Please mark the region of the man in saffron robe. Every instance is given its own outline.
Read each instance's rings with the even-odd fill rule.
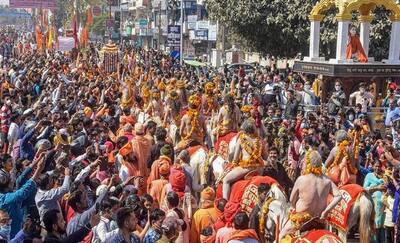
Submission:
[[[149,175],[149,171],[147,167],[147,162],[149,158],[151,149],[151,144],[149,140],[144,136],[145,132],[144,125],[140,123],[136,123],[134,129],[135,133],[135,137],[131,140],[133,152],[137,160],[138,172],[139,173],[134,176],[141,176],[146,177]]]
[[[233,226],[234,217],[241,211],[241,207],[240,203],[228,202],[225,207],[224,212],[224,214],[225,226],[219,229],[216,234],[216,243],[222,243],[228,240],[229,237],[231,233],[235,231],[235,229]]]
[[[166,162],[169,166],[173,164],[172,163],[171,158],[172,150],[171,146],[167,144],[162,147],[160,153],[161,155],[158,160],[155,161],[152,165],[150,174],[148,178],[147,185],[148,185],[147,190],[148,191],[150,190],[150,186],[153,180],[154,181],[160,179],[159,169],[161,165],[165,164]]]
[[[162,191],[165,185],[169,182],[168,180],[170,172],[170,165],[168,161],[164,160],[159,163],[158,168],[157,166],[158,170],[159,179],[152,180],[149,184],[148,182],[148,193],[153,197],[154,201],[157,205],[159,205],[161,201],[161,197]]]
[[[355,27],[351,27],[349,35],[349,39],[346,50],[346,58],[347,60],[351,59],[355,59],[359,62],[364,63],[368,62],[368,59],[363,48],[359,38],[356,33],[356,31]]]
[[[238,243],[236,242],[256,243],[260,242],[260,241],[254,229],[249,229],[249,218],[245,212],[238,212],[234,218],[234,222],[233,223],[235,231],[231,232],[224,242],[222,243],[231,243],[233,242]]]
[[[214,225],[220,215],[218,215],[217,211],[214,205],[215,196],[215,192],[212,188],[208,187],[201,192],[200,210],[199,208],[193,216],[191,229],[190,240],[191,243],[200,243],[200,234],[202,230],[206,228]]]
[[[138,174],[137,160],[133,152],[132,144],[128,141],[119,151],[119,153],[122,157],[121,163],[121,167],[119,172],[119,176],[122,181],[126,181],[129,177],[133,176],[137,176]]]

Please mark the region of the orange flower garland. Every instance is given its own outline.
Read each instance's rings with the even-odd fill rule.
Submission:
[[[257,161],[259,161],[262,155],[262,148],[260,139],[256,136],[252,137],[255,139],[253,146],[252,144],[249,140],[247,135],[243,133],[240,133],[239,136],[241,143],[241,145],[245,151],[249,154],[249,158],[246,160],[241,160],[239,164],[242,168],[246,168],[254,166],[258,166]]]

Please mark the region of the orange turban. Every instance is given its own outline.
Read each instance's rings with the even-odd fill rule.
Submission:
[[[122,147],[119,151],[119,153],[123,156],[125,156],[132,152],[133,152],[133,148],[131,143],[129,141],[127,144]]]
[[[174,166],[171,170],[171,175],[170,173],[169,181],[171,185],[172,189],[175,193],[177,193],[180,198],[184,196],[185,189],[186,185],[186,177],[182,169],[182,167],[176,167]]]
[[[224,212],[224,216],[226,224],[231,225],[237,213],[241,211],[241,207],[240,203],[237,203],[229,202],[225,205]]]
[[[210,188],[212,187],[208,187],[204,189],[203,190],[201,193],[201,199],[203,200],[214,201],[215,197],[215,193],[214,189]]]
[[[166,176],[167,175],[170,173],[170,165],[168,161],[164,160],[160,162],[158,170],[160,175]]]
[[[89,107],[85,107],[84,109],[84,113],[86,117],[90,118],[92,116],[93,112],[91,108]]]

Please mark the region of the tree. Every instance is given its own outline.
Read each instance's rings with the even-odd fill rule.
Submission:
[[[91,27],[92,32],[97,35],[102,36],[104,36],[106,29],[105,24],[106,26],[106,21],[109,17],[109,15],[107,14],[103,14],[97,17],[94,17],[92,26]]]
[[[211,19],[219,21],[228,28],[229,35],[232,40],[242,45],[246,50],[269,54],[280,57],[293,57],[300,52],[304,55],[308,55],[309,41],[310,22],[308,18],[310,12],[318,0],[305,1],[301,0],[243,0],[239,1],[235,0],[205,0],[206,7],[210,15]],[[320,50],[321,56],[330,57],[334,56],[336,49],[337,22],[334,17],[336,13],[336,9],[332,8],[325,13],[326,16],[321,23]],[[377,18],[373,23],[370,53],[380,57],[385,55],[385,49],[377,48],[371,44],[379,46],[380,40],[388,37],[388,32],[381,31],[381,28],[388,28],[387,16],[387,12],[381,9],[377,9],[373,12]],[[354,21],[358,15],[354,13]]]

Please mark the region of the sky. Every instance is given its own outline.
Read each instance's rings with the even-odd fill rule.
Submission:
[[[9,4],[9,0],[0,0],[0,5],[8,5]]]

